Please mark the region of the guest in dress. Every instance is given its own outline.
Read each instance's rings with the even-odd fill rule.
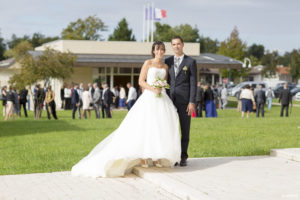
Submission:
[[[15,119],[14,116],[14,95],[10,88],[10,86],[7,86],[6,97],[7,103],[6,101],[7,106],[6,104],[6,110],[5,121],[6,121],[10,118]]]
[[[6,90],[7,92],[7,86],[4,86],[1,90],[1,98],[2,96],[1,100],[2,98],[3,113],[3,117],[7,116],[6,115],[7,99]]]
[[[246,85],[245,89],[243,89],[240,95],[240,98],[242,102],[242,119],[244,116],[245,112],[247,112],[247,118],[249,118],[250,111],[251,113],[253,109],[253,105],[255,105],[254,95],[253,94],[252,90],[251,90],[249,85]]]
[[[228,96],[227,87],[225,84],[223,88],[221,91],[221,95],[222,109],[226,109],[226,108],[228,101]]]
[[[119,106],[120,108],[124,108],[125,106],[126,92],[123,86],[121,84],[120,87],[120,97]]]
[[[82,115],[82,119],[84,116],[86,120],[86,117],[87,119],[86,112],[88,112],[88,118],[92,117],[91,116],[91,109],[93,109],[93,101],[91,95],[89,91],[89,87],[86,87],[84,90],[83,94],[82,92],[82,101],[83,105],[82,108],[83,110]]]
[[[207,119],[209,117],[217,117],[216,104],[215,106],[214,99],[214,94],[209,83],[206,86],[206,90],[205,90],[204,95],[205,109]]]
[[[14,112],[19,118],[20,116],[20,100],[19,91],[15,89],[17,88],[13,88],[14,102]]]

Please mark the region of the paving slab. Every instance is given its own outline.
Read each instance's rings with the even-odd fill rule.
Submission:
[[[200,158],[194,158],[188,159],[188,167],[175,167],[174,169],[164,168],[145,168],[137,167],[133,170],[135,174],[153,183],[183,199],[194,200],[209,199],[232,200],[266,200],[289,199],[300,199],[300,163],[282,158],[267,156],[253,156],[249,157],[222,157]]]
[[[271,149],[270,154],[271,156],[275,156],[284,158],[300,162],[300,148],[286,148],[282,149]]]
[[[140,200],[138,199],[154,200],[158,199],[165,200],[179,200],[179,198],[174,195],[155,185],[132,174],[124,177],[125,178],[99,178],[95,179],[82,177],[72,177],[69,172],[57,172],[53,173],[47,173],[19,175],[10,175],[0,176],[0,200],[97,200]]]

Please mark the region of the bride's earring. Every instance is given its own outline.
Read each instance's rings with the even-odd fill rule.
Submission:
[[[148,168],[147,160],[144,160],[144,158],[141,162],[141,167],[146,168]]]

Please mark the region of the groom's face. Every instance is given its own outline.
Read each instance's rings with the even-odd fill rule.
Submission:
[[[183,53],[183,48],[184,46],[183,41],[182,43],[180,39],[173,39],[171,42],[174,53],[178,55],[182,55]]]

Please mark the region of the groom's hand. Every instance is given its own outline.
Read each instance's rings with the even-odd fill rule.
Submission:
[[[191,116],[192,116],[192,115],[195,110],[195,104],[191,103],[189,103],[186,112],[187,110],[188,115]]]

